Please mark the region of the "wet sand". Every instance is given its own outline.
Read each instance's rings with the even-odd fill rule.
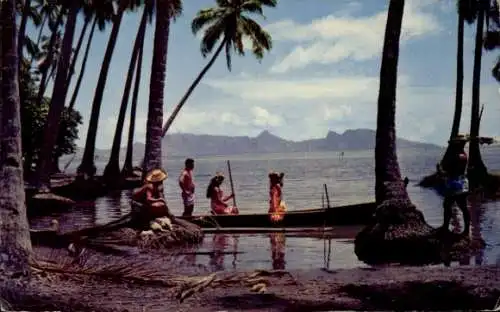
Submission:
[[[174,297],[179,291],[178,287],[169,288],[157,286],[147,286],[127,282],[115,283],[110,281],[96,280],[75,281],[56,277],[51,281],[45,278],[38,280],[35,291],[18,290],[16,309],[32,308],[36,303],[38,308],[58,308],[65,311],[73,310],[114,311],[283,311],[366,310],[413,310],[417,309],[434,310],[470,309],[475,310],[493,309],[500,296],[500,268],[495,266],[471,267],[400,267],[364,268],[329,271],[322,270],[290,271],[294,278],[285,277],[269,277],[270,285],[264,294],[252,293],[248,287],[238,286],[208,288],[181,303]],[[34,300],[37,296],[37,291],[45,294],[45,301],[51,300],[51,305],[39,305],[40,301]],[[220,273],[222,277],[232,275],[229,273]]]

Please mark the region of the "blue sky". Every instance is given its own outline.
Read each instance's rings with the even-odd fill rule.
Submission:
[[[266,20],[258,19],[273,37],[273,49],[260,64],[249,52],[245,57],[234,57],[232,72],[227,71],[224,57],[219,59],[193,94],[172,127],[172,132],[178,132],[257,136],[263,129],[287,139],[295,140],[324,137],[329,130],[340,132],[355,128],[375,128],[379,71],[388,0],[361,1],[343,0],[281,0],[277,8],[266,10]],[[455,0],[406,0],[400,55],[397,106],[397,136],[415,140],[444,144],[448,137],[453,113],[454,101],[456,38],[456,25]],[[165,119],[206,62],[199,52],[199,38],[192,36],[190,22],[198,10],[215,5],[215,0],[184,0],[184,13],[171,28],[165,92]],[[102,106],[97,143],[97,148],[110,148],[133,44],[142,11],[127,14],[124,18],[108,78]],[[82,87],[75,107],[83,114],[85,122],[80,128],[79,146],[83,146],[94,92],[111,26],[105,32],[96,34]],[[499,84],[491,78],[491,70],[499,52],[484,53],[481,94],[481,100],[486,106],[481,129],[483,135],[499,136],[500,99]],[[150,25],[146,38],[137,123],[136,141],[144,142],[148,101],[154,25]],[[465,45],[465,75],[464,116],[461,129],[468,133],[471,95],[471,83],[474,43],[474,26],[467,26]],[[77,30],[82,26],[80,19]]]

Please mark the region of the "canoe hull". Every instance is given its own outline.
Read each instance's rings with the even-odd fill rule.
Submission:
[[[250,228],[248,227],[257,228],[310,227],[337,226],[360,225],[367,225],[372,219],[376,206],[375,202],[364,203],[338,207],[334,207],[327,209],[310,209],[306,210],[290,211],[286,213],[282,221],[275,223],[271,222],[268,213],[259,214],[221,215],[212,215],[185,217],[177,217],[195,224],[203,228]]]

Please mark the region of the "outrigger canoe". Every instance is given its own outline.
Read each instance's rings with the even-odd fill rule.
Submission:
[[[290,211],[286,212],[283,220],[277,223],[273,223],[270,219],[268,213],[254,214],[224,215],[211,215],[211,214],[186,217],[181,216],[177,217],[195,224],[203,228],[301,228],[325,227],[338,226],[366,225],[372,220],[376,206],[375,202],[364,203],[333,207],[321,209],[310,209]],[[140,209],[141,206],[132,201],[132,210]]]

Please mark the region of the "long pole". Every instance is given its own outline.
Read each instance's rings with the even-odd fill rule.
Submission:
[[[233,206],[236,207],[237,207],[236,202],[234,189],[234,185],[233,183],[231,167],[230,162],[231,161],[227,160],[228,173],[229,175],[231,191],[233,195]]]

